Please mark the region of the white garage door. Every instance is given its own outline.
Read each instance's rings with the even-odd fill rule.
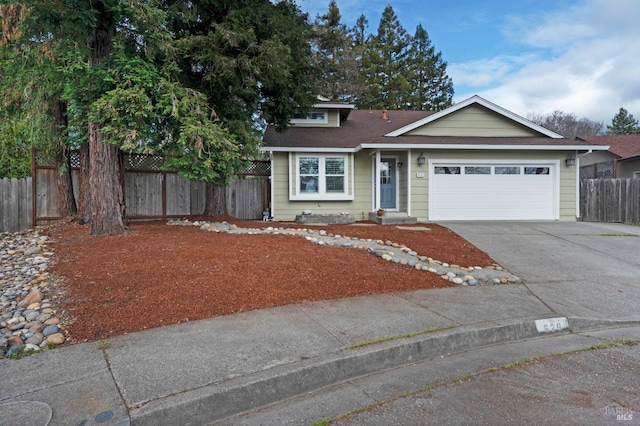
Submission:
[[[429,220],[554,220],[559,218],[558,197],[557,163],[519,163],[515,161],[496,164],[467,162],[430,163],[429,202]]]

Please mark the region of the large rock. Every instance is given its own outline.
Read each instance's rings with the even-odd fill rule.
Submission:
[[[22,345],[23,343],[22,339],[19,336],[13,335],[7,339],[7,342],[9,346],[16,345]]]
[[[46,344],[59,345],[63,343],[64,343],[65,339],[64,335],[61,333],[56,333],[51,335],[46,338]]]
[[[42,295],[38,289],[34,289],[23,299],[18,303],[19,308],[20,307],[26,307],[32,304],[33,303],[40,303],[42,299]]]

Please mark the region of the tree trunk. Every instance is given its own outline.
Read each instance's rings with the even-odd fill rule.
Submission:
[[[118,146],[103,142],[103,136],[97,123],[89,122],[89,166],[90,176],[89,180],[90,198],[90,234],[95,235],[111,235],[123,233],[125,229],[123,217],[124,213],[124,203],[121,179],[121,165]]]
[[[77,208],[73,191],[73,184],[71,176],[71,165],[69,149],[65,143],[60,141],[58,147],[55,157],[56,175],[56,182],[60,203],[60,208],[59,215],[65,218],[77,215]],[[66,132],[68,120],[67,119],[67,104],[63,101],[54,101],[54,117],[56,130],[61,140]]]
[[[91,195],[89,183],[90,179],[89,168],[89,147],[86,143],[80,146],[80,155],[79,188],[78,212],[81,223],[90,223],[90,215]]]
[[[122,167],[118,146],[104,142],[104,138],[100,124],[93,122],[89,122],[89,190],[90,235],[111,235],[123,233],[125,229],[124,220],[124,202],[121,171]],[[88,66],[94,67],[109,56],[113,46],[112,41],[116,26],[111,13],[107,9],[105,2],[98,1],[94,3],[97,11],[96,26],[92,34],[87,40],[87,47],[91,50],[92,56]]]
[[[206,182],[205,189],[205,207],[203,215],[208,216],[227,215],[226,196],[226,187],[216,187],[212,184]]]

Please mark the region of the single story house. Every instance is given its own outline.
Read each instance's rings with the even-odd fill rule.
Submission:
[[[582,136],[581,139],[589,143],[600,145],[609,145],[608,151],[596,151],[586,154],[580,161],[580,172],[581,178],[640,178],[640,134],[631,134],[629,135]]]
[[[269,153],[271,161],[271,215],[275,221],[292,221],[301,213],[321,215],[347,214],[356,220],[374,219],[379,209],[423,221],[467,220],[575,220],[579,213],[579,185],[578,164],[581,154],[609,148],[580,140],[569,140],[478,96],[474,96],[440,112],[357,110],[351,105],[324,100],[317,103],[307,116],[293,119],[289,128],[281,133],[270,127],[265,132],[262,149]]]

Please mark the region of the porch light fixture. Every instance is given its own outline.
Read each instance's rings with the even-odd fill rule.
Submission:
[[[425,157],[424,156],[422,152],[419,157],[417,159],[417,164],[420,166],[424,165],[426,161]]]
[[[400,160],[397,164],[398,169],[399,168],[402,168],[403,164],[402,160],[401,162]]]
[[[567,167],[574,166],[576,162],[575,155],[572,153],[570,153],[565,160],[565,164]]]

